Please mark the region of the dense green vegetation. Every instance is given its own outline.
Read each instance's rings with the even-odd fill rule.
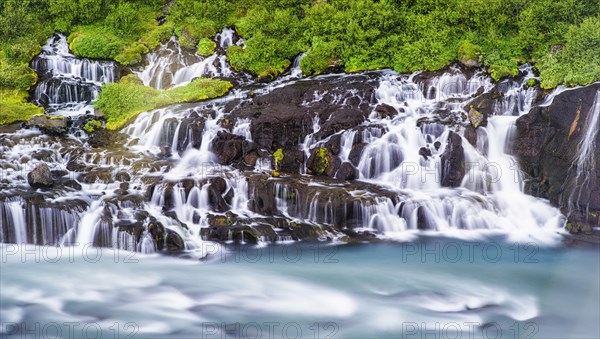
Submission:
[[[550,88],[560,84],[575,85],[600,80],[600,0],[287,0],[0,0],[0,89],[28,90],[38,79],[27,64],[52,33],[58,31],[68,34],[71,48],[76,55],[95,58],[113,59],[124,65],[140,63],[143,55],[175,33],[184,47],[197,48],[201,55],[209,55],[216,46],[209,40],[224,27],[234,27],[247,43],[245,48],[235,46],[228,49],[228,59],[234,68],[248,71],[263,77],[275,77],[282,73],[299,53],[307,52],[300,65],[305,74],[318,74],[333,66],[342,66],[349,72],[391,67],[400,72],[440,69],[457,60],[481,62],[495,79],[516,74],[518,63],[535,62],[540,72],[541,87]],[[159,25],[160,17],[166,17],[166,23]]]
[[[107,129],[116,130],[120,129],[140,113],[146,111],[166,106],[177,103],[194,102],[204,100],[221,96],[228,92],[232,85],[228,81],[199,78],[186,85],[166,90],[159,90],[145,86],[133,74],[122,78],[119,83],[109,83],[103,85],[98,99],[94,106],[98,109],[105,115]]]
[[[20,90],[0,89],[0,125],[8,124],[16,122],[28,120],[31,116],[44,113],[42,108],[26,101],[27,95],[27,91]]]

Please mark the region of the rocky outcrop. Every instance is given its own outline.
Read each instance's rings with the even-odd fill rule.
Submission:
[[[591,220],[600,210],[600,157],[596,154],[600,146],[600,134],[595,135],[595,140],[584,141],[591,144],[592,153],[585,168],[578,168],[583,143],[589,129],[599,127],[591,125],[594,103],[599,96],[600,84],[595,84],[578,89],[566,91],[556,96],[551,104],[545,107],[534,107],[529,113],[517,119],[517,134],[514,146],[514,151],[526,176],[526,191],[532,195],[547,198],[573,220],[586,219]]]
[[[318,141],[344,129],[354,127],[365,121],[371,111],[371,104],[374,98],[374,92],[377,87],[377,81],[368,75],[356,75],[337,78],[302,81],[274,90],[266,94],[256,96],[247,101],[237,102],[230,107],[226,107],[225,111],[231,111],[229,118],[233,121],[240,119],[251,119],[250,129],[254,140],[260,147],[275,151],[277,148],[295,146],[301,143],[307,135],[313,133],[313,119],[317,118],[320,122],[320,129],[317,136]]]
[[[70,122],[70,118],[61,116],[52,116],[44,114],[45,115],[37,115],[32,117],[26,122],[27,126],[31,127],[35,127],[39,128],[43,132],[49,134],[55,135],[59,135],[67,133]]]
[[[465,165],[464,150],[462,144],[462,137],[453,132],[450,132],[448,138],[446,147],[441,157],[441,174],[442,172],[441,183],[443,187],[458,187],[460,186],[465,174]]]

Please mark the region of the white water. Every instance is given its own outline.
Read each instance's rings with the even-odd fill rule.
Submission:
[[[100,86],[104,83],[118,80],[118,71],[115,62],[94,60],[77,57],[70,52],[66,36],[57,33],[43,46],[41,54],[32,60],[32,68],[42,76],[35,90],[34,101],[39,104],[47,106],[49,112],[59,115],[78,115],[88,112],[93,112],[92,102],[97,98]]]
[[[229,77],[233,76],[234,72],[226,61],[226,56],[221,51],[217,50],[210,56],[206,57],[202,57],[182,48],[178,42],[175,35],[166,43],[161,43],[157,49],[146,56],[147,65],[143,70],[133,72],[143,81],[144,85],[153,87],[159,89],[165,89],[186,84],[198,77],[208,77],[212,78]],[[215,37],[215,41],[221,50],[226,51],[228,47],[234,44],[234,30],[226,28]],[[243,43],[240,39],[237,44]]]

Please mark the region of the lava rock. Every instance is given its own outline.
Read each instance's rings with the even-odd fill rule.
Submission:
[[[40,188],[44,188],[51,187],[54,183],[49,167],[44,163],[43,163],[36,166],[34,170],[28,173],[27,179],[30,186],[35,189]]]
[[[398,114],[398,111],[393,107],[389,105],[385,104],[380,104],[376,106],[375,110],[381,118],[392,118]]]
[[[459,187],[465,175],[465,165],[464,150],[462,144],[462,140],[461,136],[453,132],[450,132],[445,150],[441,157],[441,170],[442,174],[441,183],[443,187]]]
[[[344,162],[340,167],[335,174],[335,178],[337,179],[344,180],[352,180],[356,179],[358,170],[349,162]]]

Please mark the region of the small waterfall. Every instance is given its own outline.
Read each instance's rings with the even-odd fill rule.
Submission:
[[[198,77],[208,77],[212,78],[223,77],[232,77],[234,72],[226,61],[226,57],[225,52],[229,46],[243,43],[240,38],[235,42],[235,31],[226,27],[225,29],[216,35],[215,40],[218,47],[216,51],[211,55],[207,57],[202,57],[189,50],[185,49],[180,46],[175,35],[167,43],[161,43],[157,49],[146,56],[147,65],[143,70],[134,72],[143,82],[146,86],[150,86],[159,89],[165,89],[186,84]]]
[[[582,188],[592,185],[597,185],[596,180],[597,162],[598,164],[597,152],[600,145],[598,141],[600,126],[600,90],[596,94],[593,104],[588,113],[585,125],[585,132],[579,144],[579,149],[578,154],[573,165],[575,169],[575,185],[569,195],[568,204],[568,209],[570,213],[576,210],[583,198],[589,198],[581,196],[586,191]]]
[[[93,111],[91,104],[97,97],[101,83],[114,82],[119,79],[119,70],[114,62],[94,60],[79,58],[70,53],[66,36],[62,34],[54,34],[43,47],[41,53],[32,60],[31,67],[40,75],[40,80],[35,89],[34,102],[47,108],[48,111],[63,115],[75,115],[84,113],[88,111]]]

